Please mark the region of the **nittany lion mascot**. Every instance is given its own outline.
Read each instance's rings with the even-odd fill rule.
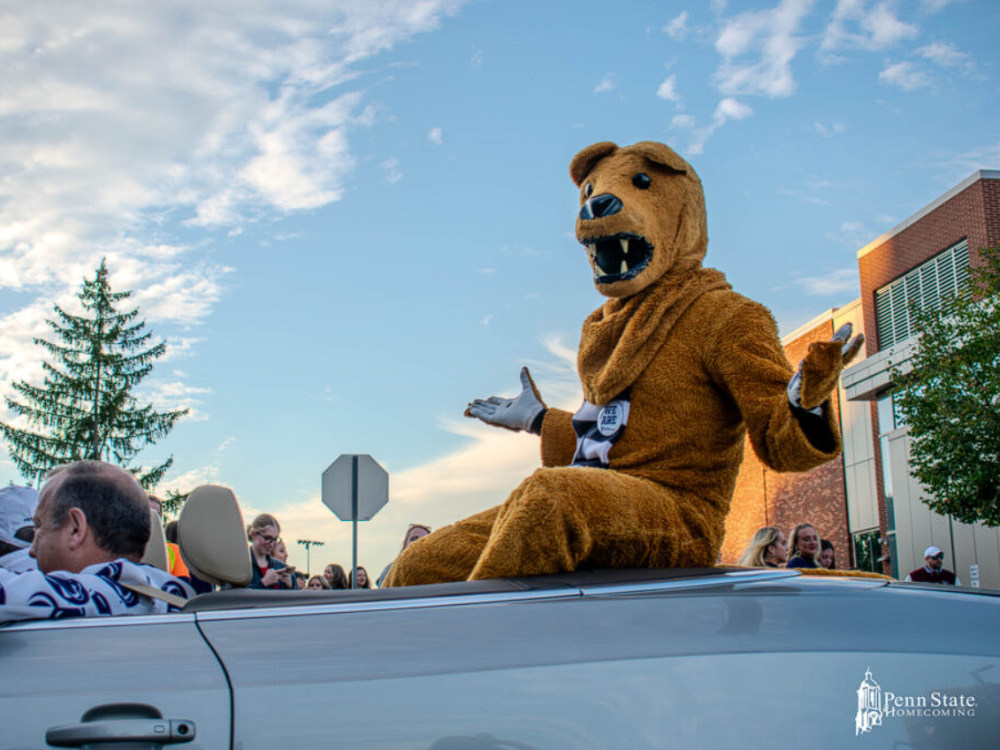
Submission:
[[[732,291],[722,272],[701,266],[707,247],[706,213],[701,182],[690,165],[664,144],[645,141],[625,148],[603,141],[582,150],[572,161],[569,172],[581,195],[575,234],[587,252],[597,290],[609,299],[584,321],[577,362],[585,401],[575,414],[546,406],[525,368],[521,370],[522,393],[513,399],[495,397],[471,402],[466,414],[490,424],[540,434],[542,467],[523,481],[503,504],[450,525],[411,545],[393,564],[387,586],[558,573],[582,568],[695,567],[715,565],[723,539],[724,525],[742,458],[745,433],[762,461],[776,471],[804,471],[837,457],[842,443],[829,400],[844,366],[859,350],[863,336],[852,339],[847,325],[828,342],[814,343],[796,372],[785,358],[773,318],[765,307]]]

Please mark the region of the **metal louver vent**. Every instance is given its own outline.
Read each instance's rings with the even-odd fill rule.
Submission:
[[[905,275],[875,292],[876,320],[879,349],[885,349],[911,335],[910,317],[909,312],[912,305],[922,309],[936,309],[940,304],[942,299],[956,293],[966,293],[969,281],[969,254],[967,241],[963,240],[912,270]]]

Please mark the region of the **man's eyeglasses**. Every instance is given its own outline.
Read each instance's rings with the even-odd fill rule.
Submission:
[[[930,559],[939,560],[943,560],[944,554],[943,552],[936,555],[932,555]]]

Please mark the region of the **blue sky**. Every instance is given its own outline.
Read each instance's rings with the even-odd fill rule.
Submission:
[[[141,455],[149,463],[173,453],[176,464],[162,488],[188,489],[206,481],[233,486],[248,516],[265,509],[282,519],[285,537],[323,540],[311,562],[350,561],[350,525],[336,521],[319,501],[320,472],[341,453],[372,453],[391,473],[391,504],[362,528],[360,559],[374,572],[391,558],[410,520],[439,526],[501,501],[537,463],[537,438],[488,429],[460,416],[471,398],[517,392],[519,365],[529,363],[548,402],[575,410],[581,398],[573,367],[581,321],[602,299],[592,287],[587,259],[572,235],[578,194],[567,176],[571,156],[594,141],[661,140],[688,157],[705,183],[710,236],[707,264],[722,269],[736,289],[770,307],[784,332],[858,296],[856,251],[979,168],[1000,169],[997,35],[1000,7],[987,0],[786,0],[782,2],[391,1],[198,2],[0,3],[0,390],[19,378],[41,382],[40,349],[31,344],[55,303],[71,306],[80,283],[106,255],[116,289],[132,289],[147,323],[171,347],[143,392],[159,406],[193,410],[168,439]],[[4,454],[0,482],[19,478]]]

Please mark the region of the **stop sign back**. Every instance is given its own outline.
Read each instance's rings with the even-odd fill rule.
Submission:
[[[388,474],[370,454],[342,454],[322,474],[321,500],[341,521],[368,521],[388,502]],[[357,515],[355,518],[354,507],[355,496],[357,500]]]

